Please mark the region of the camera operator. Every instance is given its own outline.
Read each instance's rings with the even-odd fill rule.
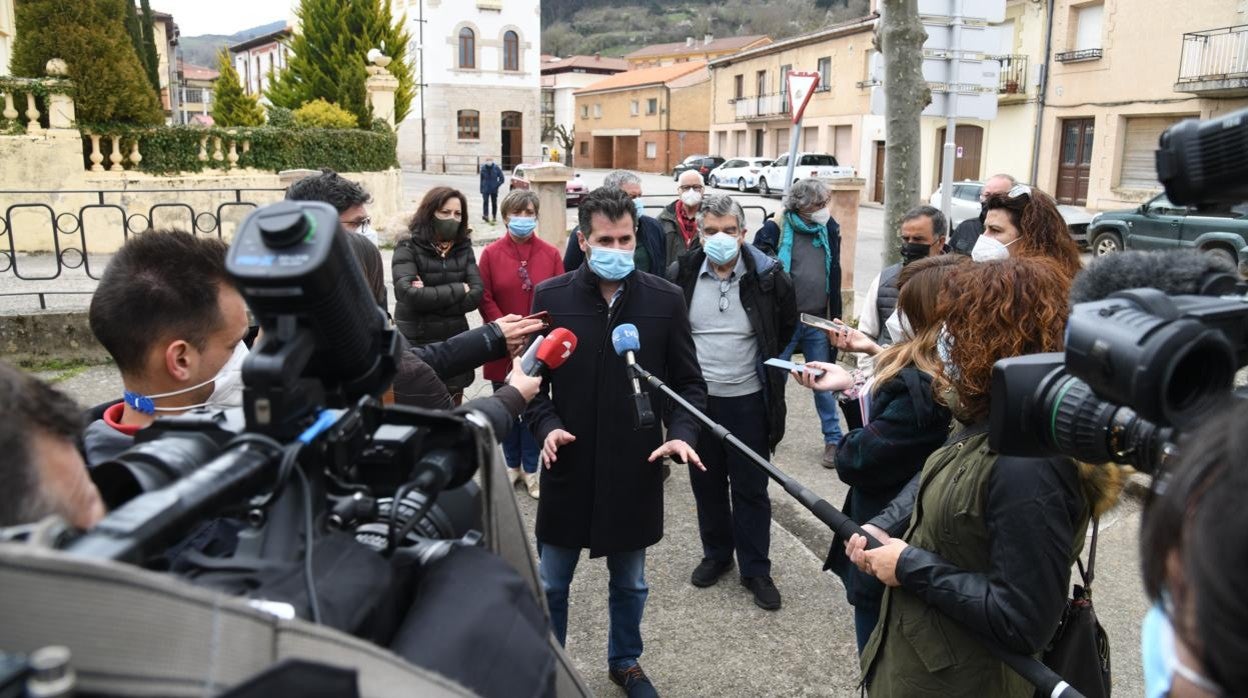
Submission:
[[[865,539],[855,534],[845,548],[852,562],[887,585],[879,622],[862,654],[863,681],[871,695],[1032,696],[1034,687],[987,652],[981,636],[1015,653],[1034,654],[1048,643],[1058,626],[1066,598],[1071,566],[1082,547],[1088,519],[1113,502],[1103,472],[1113,466],[1082,467],[1065,457],[1029,458],[998,455],[987,447],[992,365],[1004,357],[1061,350],[1067,313],[1068,279],[1055,263],[1032,257],[963,265],[949,276],[941,291],[939,311],[947,326],[939,342],[943,365],[934,382],[938,394],[957,420],[954,436],[928,459],[921,474],[867,527],[884,545],[865,551]]]
[[[1155,473],[1153,493],[1144,510],[1140,546],[1145,590],[1155,605],[1145,618],[1141,632],[1146,695],[1151,698],[1169,695],[1175,698],[1241,695],[1248,684],[1248,644],[1244,630],[1248,625],[1248,603],[1242,591],[1242,570],[1248,568],[1248,548],[1243,537],[1248,526],[1243,500],[1248,490],[1248,468],[1244,468],[1243,455],[1248,448],[1248,403],[1227,404],[1212,420],[1181,443],[1182,458],[1171,472]]]
[[[0,410],[5,416],[0,422],[0,451],[6,455],[0,461],[0,527],[33,523],[51,515],[58,515],[75,528],[90,528],[104,516],[105,508],[96,487],[89,477],[76,443],[81,427],[81,412],[71,398],[0,360]]]

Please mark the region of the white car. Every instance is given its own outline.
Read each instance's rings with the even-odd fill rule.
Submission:
[[[797,164],[793,172],[794,181],[808,177],[831,178],[851,178],[856,176],[854,168],[840,165],[835,156],[828,154],[803,152],[798,154]],[[783,191],[788,162],[788,154],[784,154],[774,161],[759,174],[758,190],[761,196],[769,196],[773,192],[778,193]]]
[[[756,189],[760,172],[772,162],[772,158],[744,158],[740,159],[731,159],[725,162],[711,172],[707,180],[710,187],[717,188],[735,188],[740,192],[745,192]]]
[[[954,182],[952,186],[953,195],[950,206],[951,225],[955,228],[965,220],[979,217],[981,210],[980,194],[984,186],[984,182],[965,180],[960,182]],[[1093,215],[1084,208],[1070,205],[1058,205],[1057,208],[1067,225],[1073,240],[1082,248],[1088,245],[1088,227]],[[938,187],[929,198],[930,205],[938,209],[942,208],[943,200],[942,188]]]

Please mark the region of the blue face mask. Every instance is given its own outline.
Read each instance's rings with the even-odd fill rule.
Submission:
[[[1188,682],[1213,695],[1223,695],[1221,689],[1209,679],[1179,661],[1175,646],[1174,629],[1160,601],[1148,611],[1141,625],[1141,646],[1146,698],[1163,698],[1169,694],[1174,675],[1178,675]]]
[[[537,222],[536,218],[530,217],[518,217],[514,216],[509,219],[507,226],[509,231],[518,237],[525,238],[531,235],[537,227]]]
[[[640,221],[641,216],[645,215],[644,206],[640,199],[634,199],[633,203],[635,207],[636,215],[637,220]]]
[[[634,251],[600,247],[588,245],[589,251],[588,264],[591,270],[601,279],[609,281],[620,281],[634,271]]]
[[[709,260],[714,264],[724,266],[736,259],[739,253],[738,238],[723,232],[719,232],[703,239],[703,247]]]

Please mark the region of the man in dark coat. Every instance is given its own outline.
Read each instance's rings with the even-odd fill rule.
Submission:
[[[960,254],[969,256],[976,242],[984,229],[984,218],[987,210],[981,210],[981,214],[977,217],[967,219],[958,224],[950,237],[949,246],[951,251]],[[991,195],[1008,193],[1016,184],[1015,178],[1008,174],[997,174],[986,180],[979,196],[982,205]]]
[[[498,192],[505,179],[504,175],[501,169],[494,161],[492,157],[487,157],[479,170],[480,182],[480,191],[483,201],[483,221],[496,222],[498,207]]]
[[[797,314],[793,283],[778,261],[743,243],[746,232],[744,211],[730,196],[710,195],[703,201],[697,218],[701,243],[678,259],[676,279],[685,296],[698,358],[708,389],[708,415],[761,455],[773,452],[784,435],[786,411],[784,389],[787,378],[785,370],[765,366],[763,361],[778,355],[796,330]],[[708,588],[730,569],[735,549],[742,584],[751,591],[756,605],[769,611],[781,608],[781,597],[772,580],[769,553],[771,513],[767,474],[746,458],[709,435],[699,444],[707,473],[691,475],[704,557],[691,574],[692,585]]]
[[[683,297],[679,287],[653,275],[634,272],[635,207],[626,193],[603,188],[593,191],[579,207],[580,243],[588,261],[578,269],[538,285],[532,311],[549,311],[552,326],[567,328],[578,337],[578,347],[562,367],[550,373],[524,417],[542,447],[543,469],[536,527],[542,577],[557,638],[565,641],[568,617],[568,592],[582,548],[589,548],[590,558],[606,556],[610,579],[609,676],[633,697],[657,695],[637,661],[643,650],[640,625],[648,592],[644,574],[646,549],[663,538],[662,458],[669,456],[700,466],[701,461],[694,449],[700,427],[689,413],[665,410],[668,401],[658,392],[647,388],[654,412],[667,426],[665,443],[662,423],[640,430],[633,429],[632,384],[624,359],[611,348],[612,329],[627,322],[636,325],[642,343],[635,359],[699,409],[705,409],[706,387],[701,375]]]
[[[659,221],[652,217],[644,215],[644,209],[640,200],[642,193],[642,182],[639,176],[629,170],[614,170],[604,178],[603,188],[621,189],[632,199],[637,213],[636,243],[634,253],[635,269],[664,277],[669,261],[666,257],[663,231]],[[584,264],[585,256],[580,247],[577,234],[580,230],[578,226],[569,237],[563,261],[565,271],[572,271]]]

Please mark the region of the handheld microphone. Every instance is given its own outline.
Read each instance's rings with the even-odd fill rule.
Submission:
[[[640,383],[634,368],[636,364],[634,352],[640,350],[639,335],[637,328],[632,323],[627,323],[617,326],[612,333],[612,343],[616,354],[625,358],[632,387],[632,394],[634,425],[635,429],[651,428],[655,422],[655,416],[650,403],[649,395],[641,390]]]
[[[536,357],[538,349],[545,340],[545,335],[537,335],[522,356],[521,361],[521,370],[527,375],[536,375],[530,373],[536,362]]]
[[[575,350],[578,341],[576,336],[570,331],[565,328],[555,328],[541,343],[535,353],[535,359],[532,366],[524,372],[530,377],[540,375],[543,369],[556,369],[563,365]]]

